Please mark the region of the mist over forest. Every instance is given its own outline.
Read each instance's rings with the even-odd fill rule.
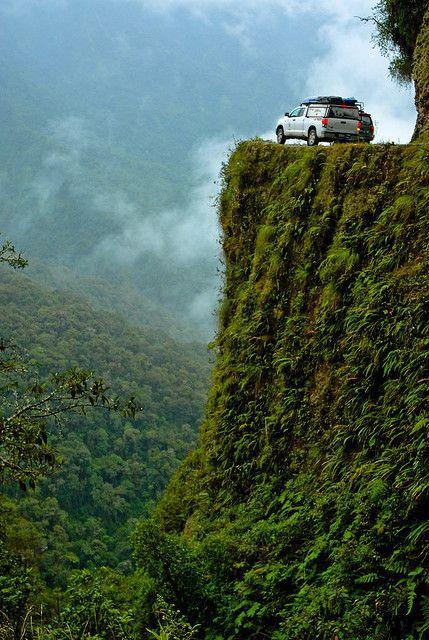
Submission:
[[[277,117],[308,93],[317,89],[318,68],[323,69],[325,83],[340,90],[346,75],[343,68],[349,56],[356,57],[356,85],[360,85],[369,32],[348,12],[345,18],[339,3],[294,4],[275,2],[257,7],[251,3],[172,3],[100,0],[22,0],[3,2],[0,8],[0,149],[0,228],[22,248],[31,262],[32,274],[50,284],[80,289],[81,278],[89,275],[108,281],[141,303],[140,321],[146,321],[144,309],[148,305],[172,316],[171,326],[192,327],[191,333],[206,340],[213,332],[219,287],[219,252],[216,213],[213,207],[221,162],[238,139],[271,134]],[[409,91],[401,92],[390,83],[391,96],[398,96],[389,115],[397,137],[407,135],[400,114],[412,107]],[[374,67],[387,64],[377,53],[371,52]],[[383,90],[378,81],[373,96],[366,90],[367,98],[374,100]]]

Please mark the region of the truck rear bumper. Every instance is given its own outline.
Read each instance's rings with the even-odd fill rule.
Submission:
[[[322,139],[328,140],[330,141],[337,140],[355,142],[359,140],[359,136],[357,134],[339,133],[330,132],[326,131]]]
[[[342,133],[332,132],[325,131],[320,139],[328,141],[353,142],[355,143],[360,142],[370,142],[375,138],[370,135],[367,136],[363,135]]]

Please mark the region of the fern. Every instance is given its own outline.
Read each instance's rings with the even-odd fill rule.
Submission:
[[[378,574],[376,573],[371,573],[360,577],[356,579],[356,583],[359,584],[373,584],[379,581],[380,579]]]

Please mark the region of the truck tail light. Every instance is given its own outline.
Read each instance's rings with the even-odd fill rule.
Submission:
[[[329,122],[328,118],[323,118],[321,122],[323,127],[327,127],[329,123]]]
[[[371,134],[374,134],[375,132],[375,128],[373,124],[370,125],[370,130]]]
[[[363,122],[361,121],[360,120],[357,124],[357,132],[360,133],[363,126]]]

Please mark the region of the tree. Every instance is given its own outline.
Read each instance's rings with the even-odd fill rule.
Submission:
[[[124,415],[133,417],[138,409],[133,398],[123,403],[119,398],[110,396],[108,388],[103,380],[95,377],[92,372],[73,369],[64,373],[54,375],[46,381],[40,381],[36,365],[26,362],[16,346],[11,343],[0,341],[0,481],[16,480],[24,491],[28,485],[34,488],[35,482],[55,466],[57,460],[53,450],[48,441],[48,427],[51,422],[59,422],[64,415],[71,412],[84,414],[88,410],[96,407],[122,411]]]
[[[422,0],[385,0],[380,0],[373,10],[373,15],[370,19],[375,22],[378,31],[377,40],[383,52],[391,58],[391,68],[392,75],[401,81],[411,81],[413,70],[413,61],[415,45],[420,31],[425,13],[428,9],[428,0]]]
[[[391,59],[390,67],[391,75],[401,83],[414,81],[416,90],[416,105],[418,116],[414,135],[414,139],[420,135],[429,121],[428,68],[428,51],[427,38],[425,32],[428,28],[424,20],[429,8],[428,0],[378,0],[370,17],[362,18],[365,22],[374,22],[377,28],[375,39],[384,54]]]
[[[121,609],[109,593],[108,585],[115,583],[116,575],[108,569],[104,568],[96,572],[85,570],[74,574],[69,583],[69,587],[65,594],[65,598],[68,603],[61,614],[60,619],[52,626],[52,638],[56,640],[63,640],[87,638],[97,640],[131,640],[135,637],[131,629],[133,616],[131,610]]]
[[[49,426],[53,423],[58,423],[64,415],[71,413],[85,414],[89,410],[95,408],[120,411],[126,416],[133,418],[138,410],[134,398],[124,401],[112,395],[103,380],[94,376],[92,372],[74,368],[64,373],[57,373],[44,380],[40,378],[38,366],[11,341],[0,338],[0,483],[15,481],[24,491],[29,486],[34,489],[37,481],[56,466],[58,461],[54,449],[48,441]],[[36,587],[37,560],[27,558],[20,544],[16,551],[10,537],[12,512],[9,507],[0,510],[0,638],[25,638],[32,610],[31,600]],[[26,267],[26,261],[9,241],[0,247],[0,263],[18,269]],[[115,638],[121,637],[115,628]]]
[[[140,520],[133,534],[134,550],[134,555],[137,565],[141,567],[153,581],[158,595],[185,615],[191,626],[210,616],[212,612],[213,604],[207,589],[207,584],[204,563],[195,550],[188,545],[185,540],[176,534],[171,534],[164,532],[155,520]]]
[[[14,246],[10,241],[6,241],[0,247],[0,264],[5,264],[13,268],[17,269],[21,269],[26,267],[28,263],[26,259],[16,250]]]
[[[34,488],[36,481],[56,465],[56,459],[53,449],[48,443],[47,428],[50,422],[58,422],[65,413],[84,413],[89,409],[97,407],[113,410],[122,410],[123,414],[134,418],[137,408],[134,398],[124,402],[108,393],[109,389],[102,379],[95,377],[92,372],[72,369],[64,373],[56,374],[46,381],[40,381],[37,365],[27,359],[14,343],[0,338],[0,481],[16,480],[24,491],[28,485]],[[24,268],[27,262],[9,241],[0,246],[0,263],[9,265],[13,268]]]
[[[155,607],[159,626],[157,631],[153,630],[149,630],[150,636],[156,640],[194,640],[198,633],[199,625],[191,626],[178,610],[174,606],[167,603],[162,597],[158,596],[156,600]]]

